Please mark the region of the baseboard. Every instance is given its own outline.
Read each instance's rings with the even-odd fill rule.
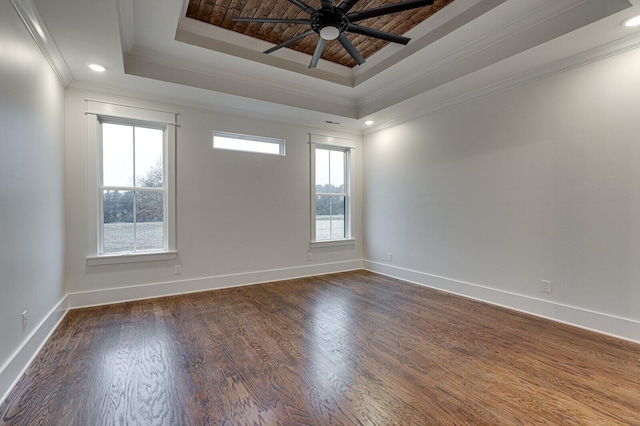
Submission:
[[[537,316],[633,342],[640,343],[640,322],[615,316],[545,300],[470,283],[417,271],[372,261],[363,260],[363,268],[369,271],[436,289]]]
[[[100,305],[225,288],[234,287],[362,269],[421,285],[575,326],[637,343],[640,343],[640,322],[597,312],[491,288],[422,272],[365,260],[353,260],[340,262],[216,276],[126,287],[83,292],[69,293],[59,302],[41,322],[26,340],[0,369],[0,394],[3,401],[53,332],[69,309]]]
[[[68,293],[69,309],[109,304],[196,292],[256,284],[340,272],[363,269],[362,260],[354,260],[338,262],[251,272],[207,277],[124,287],[72,293]]]
[[[68,310],[68,299],[65,295],[41,322],[37,326],[22,345],[18,348],[4,365],[0,369],[0,395],[2,395],[0,402],[4,401],[19,379],[37,355],[63,318]]]

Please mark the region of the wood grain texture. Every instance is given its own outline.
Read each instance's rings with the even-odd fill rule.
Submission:
[[[70,311],[10,395],[0,406],[0,422],[12,425],[214,425],[389,425],[408,424],[429,425],[508,425],[527,424],[640,425],[640,345],[421,287],[363,271],[359,271]]]
[[[284,42],[309,29],[308,25],[275,24],[265,23],[241,23],[231,21],[235,17],[309,19],[308,15],[299,8],[286,0],[189,0],[186,15],[188,17],[276,44]],[[433,5],[374,18],[366,19],[358,22],[359,25],[395,34],[402,35],[455,0],[435,0]],[[365,59],[366,59],[389,43],[379,39],[347,32],[347,36]],[[327,42],[321,57],[326,60],[353,68],[357,64],[337,40]],[[313,56],[319,37],[314,34],[293,43],[287,47]],[[360,0],[350,12],[374,8],[386,5],[399,3],[403,0]],[[304,2],[314,9],[320,8],[320,0],[310,0]],[[335,6],[340,2],[334,1]]]

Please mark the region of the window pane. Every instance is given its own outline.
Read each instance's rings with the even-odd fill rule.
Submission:
[[[330,169],[330,177],[331,191],[329,192],[336,193],[344,193],[344,189],[345,163],[345,153],[341,151],[330,151],[330,161],[329,165]]]
[[[139,127],[135,127],[135,159],[136,181],[135,186],[142,187],[162,187],[163,183],[163,130]]]
[[[103,242],[103,253],[129,252],[134,250],[133,202],[133,191],[111,191],[105,190],[103,193],[103,219],[104,223]]]
[[[163,219],[164,217],[164,196],[163,192],[153,191],[136,191],[136,250],[140,251],[155,250],[161,250],[165,248],[164,225]]]
[[[316,241],[336,239],[341,239],[345,238],[345,196],[316,196]]]
[[[345,197],[340,196],[338,197],[331,197],[331,224],[330,231],[331,229],[330,239],[341,239],[345,238]]]
[[[234,135],[214,134],[213,139],[213,147],[216,149],[221,149],[241,151],[277,155],[283,155],[283,150],[284,140],[266,138],[262,138],[257,136]]]
[[[131,126],[107,123],[103,124],[102,152],[103,168],[103,186],[127,186],[129,187],[133,185],[133,127]]]
[[[330,196],[316,196],[316,241],[325,240],[329,240],[331,236],[331,232],[330,211],[331,205]]]
[[[316,192],[328,192],[329,184],[329,174],[328,170],[329,162],[329,151],[324,149],[316,149],[315,154],[315,172]]]

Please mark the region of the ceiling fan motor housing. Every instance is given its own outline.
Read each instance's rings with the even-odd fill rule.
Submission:
[[[311,28],[323,38],[326,40],[332,40],[336,38],[348,28],[349,21],[345,14],[340,9],[334,8],[332,10],[326,9],[317,10],[311,17]],[[338,31],[336,32],[333,28],[334,28]]]

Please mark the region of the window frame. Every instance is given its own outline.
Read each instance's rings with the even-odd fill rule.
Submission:
[[[219,131],[212,131],[212,148],[216,150],[248,153],[266,155],[280,156],[284,157],[286,153],[285,146],[286,141],[283,139],[268,137],[235,133]],[[278,146],[278,153],[273,153],[257,151],[246,149],[223,148],[215,146],[215,140],[216,136],[222,138],[235,139],[243,141],[247,141],[264,143],[276,145]]]
[[[88,238],[88,254],[86,258],[88,266],[107,264],[128,263],[146,261],[168,260],[177,258],[175,212],[175,157],[177,118],[177,113],[128,106],[87,99],[88,141]],[[165,195],[164,212],[164,249],[160,250],[118,253],[103,253],[103,234],[104,228],[103,203],[102,148],[102,123],[129,125],[163,130],[163,183]],[[132,191],[140,188],[131,187]]]
[[[325,142],[335,142],[337,138],[310,135],[310,187],[311,191],[310,204],[310,232],[310,246],[315,247],[349,245],[356,243],[352,231],[352,202],[351,198],[352,176],[352,153],[353,147],[347,145],[327,143]],[[345,215],[344,224],[345,234],[344,238],[324,240],[316,240],[316,197],[325,193],[316,193],[316,149],[343,152],[345,161],[344,170],[344,193],[334,195],[345,197]],[[325,194],[332,196],[335,194]],[[321,140],[318,142],[313,140]]]

